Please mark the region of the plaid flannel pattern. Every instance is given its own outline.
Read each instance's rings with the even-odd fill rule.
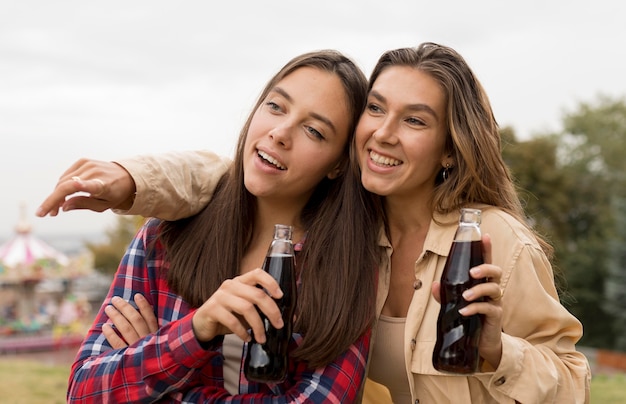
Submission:
[[[171,403],[215,403],[220,402],[249,403],[348,403],[356,401],[363,380],[370,339],[369,332],[351,345],[347,351],[323,368],[311,369],[304,362],[290,361],[288,380],[278,384],[262,384],[247,381],[241,371],[239,394],[232,397],[224,388],[221,347],[223,338],[217,338],[207,346],[202,347],[194,336],[191,321],[194,311],[182,298],[171,291],[164,277],[168,264],[163,258],[163,247],[156,240],[159,221],[151,219],[139,230],[126,251],[107,296],[80,348],[71,370],[67,399],[69,403],[131,403],[148,402]],[[160,329],[126,348],[113,349],[102,333],[102,326],[109,321],[103,310],[113,296],[119,296],[130,302],[136,293],[141,293],[152,304]],[[301,343],[302,337],[294,333],[291,343],[292,349]]]

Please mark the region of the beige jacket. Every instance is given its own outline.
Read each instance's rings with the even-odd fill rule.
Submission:
[[[404,349],[408,374],[414,403],[584,403],[589,401],[590,369],[584,354],[577,351],[575,345],[582,335],[582,324],[560,304],[554,285],[552,268],[533,235],[513,218],[492,207],[483,207],[482,231],[491,235],[493,246],[493,263],[503,268],[503,356],[498,369],[486,369],[471,377],[443,375],[434,369],[431,360],[436,337],[435,327],[439,306],[430,293],[430,285],[440,277],[457,225],[458,214],[438,218],[445,226],[432,222],[420,257],[415,264],[415,291],[407,317]],[[117,161],[133,176],[137,189],[135,203],[129,211],[116,213],[156,216],[166,219],[182,218],[197,212],[207,203],[218,180],[231,162],[208,151],[169,153],[165,155],[141,157]],[[380,267],[377,311],[379,315],[389,292],[391,245],[382,233],[380,242],[387,252]],[[364,402],[381,403],[380,398],[371,398],[366,387]]]
[[[448,225],[438,225],[435,221],[431,222],[422,253],[415,264],[415,292],[408,310],[404,341],[405,363],[414,403],[569,403],[584,403],[589,401],[590,371],[587,360],[583,354],[576,351],[575,345],[582,335],[582,324],[560,304],[553,280],[552,268],[533,235],[514,218],[493,207],[477,206],[483,210],[481,230],[492,237],[492,262],[503,269],[501,285],[504,291],[502,300],[503,314],[503,355],[498,369],[483,368],[482,372],[469,377],[444,375],[435,370],[432,364],[432,353],[436,338],[436,323],[440,305],[432,297],[430,285],[439,280],[458,224],[458,213],[437,217],[437,221]],[[380,313],[389,292],[391,245],[383,233],[380,242],[387,252],[380,269],[376,314]]]
[[[129,172],[136,185],[136,193],[133,206],[128,211],[118,210],[113,210],[116,214],[139,215],[146,217],[156,217],[167,220],[171,220],[188,217],[198,212],[208,203],[219,180],[231,164],[231,160],[208,151],[180,151],[156,155],[144,155],[132,158],[115,161]]]

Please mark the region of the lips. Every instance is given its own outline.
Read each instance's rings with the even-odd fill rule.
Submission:
[[[369,155],[370,159],[375,163],[380,166],[385,166],[392,167],[397,166],[402,164],[402,162],[403,161],[392,158],[383,156],[379,154],[372,150],[370,150]]]
[[[259,157],[267,163],[274,166],[275,167],[280,170],[286,170],[287,168],[280,162],[265,152],[258,149],[257,153]]]

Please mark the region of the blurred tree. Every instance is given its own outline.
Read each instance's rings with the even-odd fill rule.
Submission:
[[[626,349],[626,314],[626,217],[626,188],[624,183],[626,164],[626,103],[600,96],[596,104],[584,103],[563,118],[563,132],[540,135],[529,141],[518,142],[511,128],[502,129],[504,156],[518,184],[530,221],[555,247],[555,270],[564,276],[557,280],[560,285],[564,304],[583,322],[585,329],[582,344],[596,347]]]
[[[626,99],[616,99],[600,95],[595,103],[581,103],[576,110],[566,115],[564,119],[564,128],[566,133],[577,139],[580,147],[576,149],[578,159],[588,162],[590,170],[604,171],[613,180],[619,179],[623,184],[626,168],[626,161],[624,153],[626,149]],[[626,188],[617,188],[613,191],[626,196]]]
[[[606,300],[605,309],[614,316],[613,327],[613,332],[615,336],[614,348],[622,351],[626,351],[626,199],[622,198],[614,198],[614,207],[616,214],[616,237],[608,241],[612,252],[606,283]]]
[[[600,271],[605,276],[603,280],[605,292],[601,304],[605,311],[613,317],[611,324],[613,341],[609,347],[626,351],[626,228],[626,145],[626,100],[600,95],[595,103],[581,103],[577,109],[565,116],[564,123],[565,133],[574,140],[570,160],[585,167],[587,171],[601,177],[595,185],[595,192],[602,193],[605,204],[597,207],[605,212],[599,212],[602,221],[597,225],[605,227],[604,239],[597,242],[603,244],[602,249],[605,255]],[[595,271],[598,263],[594,261],[595,266],[590,266],[588,270]]]
[[[560,197],[566,200],[561,212],[555,212],[553,220],[558,223],[563,232],[558,235],[559,242],[555,243],[556,261],[558,266],[564,270],[567,280],[567,290],[574,298],[572,302],[566,301],[568,308],[581,320],[585,327],[585,333],[581,342],[586,345],[607,348],[612,347],[614,341],[612,329],[613,319],[604,307],[605,291],[605,280],[609,270],[610,248],[608,242],[612,237],[614,232],[613,217],[610,200],[611,190],[602,172],[589,168],[590,161],[577,158],[578,153],[574,149],[584,149],[587,145],[572,143],[567,134],[561,134],[559,144],[560,164],[559,168],[563,175],[565,187],[553,189],[554,194],[561,193]]]
[[[90,243],[86,243],[86,247],[91,251],[94,256],[94,265],[97,270],[106,274],[114,274],[130,242],[138,229],[143,223],[145,219],[140,216],[123,216],[121,215],[117,217],[116,225],[112,228],[106,231],[107,240],[100,244]]]
[[[517,142],[513,129],[509,128],[504,128],[501,133],[503,141],[503,156],[510,169],[518,187],[518,192],[530,221],[537,231],[552,244],[560,242],[564,232],[561,220],[554,220],[555,215],[560,215],[564,206],[570,203],[564,194],[553,191],[567,187],[567,179],[560,170],[558,166],[556,152],[558,143],[553,136],[538,137],[524,142]]]

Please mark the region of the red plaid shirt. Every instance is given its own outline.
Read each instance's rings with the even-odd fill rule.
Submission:
[[[369,345],[369,333],[358,340],[333,362],[323,368],[309,369],[304,362],[290,361],[287,381],[277,384],[262,384],[247,381],[241,371],[238,395],[232,396],[225,390],[222,369],[224,359],[221,350],[223,338],[217,338],[203,348],[193,334],[191,321],[194,310],[179,296],[171,291],[163,275],[168,264],[162,258],[163,248],[158,242],[153,250],[147,249],[155,239],[159,221],[151,219],[137,234],[131,243],[119,267],[106,299],[80,348],[71,370],[68,393],[68,403],[136,403],[140,402],[195,403],[229,402],[238,403],[349,403],[355,401],[363,381]],[[130,302],[136,293],[144,295],[153,307],[160,329],[126,348],[113,349],[102,333],[102,325],[109,320],[103,310],[113,296],[119,296]],[[291,341],[292,349],[301,342],[301,335],[294,334]]]

